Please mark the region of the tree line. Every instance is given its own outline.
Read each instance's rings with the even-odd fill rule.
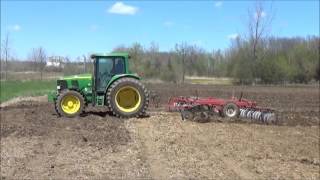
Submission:
[[[164,52],[159,51],[159,47],[156,42],[151,43],[149,47],[145,47],[138,43],[134,43],[128,47],[124,46],[118,46],[112,51],[120,51],[129,52],[131,58],[129,61],[131,70],[137,73],[147,79],[158,79],[178,83],[183,83],[186,76],[226,77],[231,77],[237,82],[243,84],[275,84],[298,83],[308,83],[312,81],[318,81],[320,78],[319,57],[320,43],[320,38],[315,36],[303,38],[299,37],[289,38],[284,38],[270,37],[261,40],[256,49],[255,56],[253,54],[251,41],[239,37],[232,41],[230,47],[224,50],[216,50],[208,51],[196,45],[185,43],[178,43],[171,50]],[[32,49],[28,57],[27,61],[16,61],[5,56],[1,56],[1,71],[40,71],[42,80],[42,73],[50,71],[61,72],[66,75],[92,72],[92,62],[89,57],[84,55],[73,60],[67,57],[64,58],[64,68],[48,68],[45,66],[47,54],[45,48],[41,47]],[[5,76],[4,72],[1,76]]]
[[[252,42],[246,40],[239,37],[231,42],[231,46],[223,51],[221,50],[214,50],[209,52],[202,48],[195,45],[184,43],[176,44],[172,50],[167,52],[160,52],[156,43],[151,43],[150,48],[144,48],[140,43],[135,43],[128,47],[120,46],[114,49],[114,51],[125,51],[130,53],[131,57],[130,65],[134,72],[139,72],[144,78],[159,78],[165,81],[180,82],[184,82],[185,76],[229,77],[233,78],[242,84],[250,84],[254,83],[269,84],[300,83],[307,83],[311,81],[320,79],[319,60],[320,38],[315,36],[304,38],[299,37],[289,38],[281,38],[271,37],[263,39],[257,46],[254,55],[252,51]]]

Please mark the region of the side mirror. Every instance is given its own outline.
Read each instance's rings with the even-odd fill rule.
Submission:
[[[92,59],[94,59],[96,56],[92,54],[90,57]]]
[[[131,57],[132,56],[128,55],[128,59],[131,59]]]

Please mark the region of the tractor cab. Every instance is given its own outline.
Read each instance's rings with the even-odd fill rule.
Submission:
[[[94,88],[97,92],[98,93],[105,93],[106,88],[109,82],[115,75],[124,74],[128,73],[126,68],[127,66],[127,61],[125,56],[116,56],[111,54],[111,56],[94,56],[96,55],[91,56],[94,60],[94,67],[93,82]]]

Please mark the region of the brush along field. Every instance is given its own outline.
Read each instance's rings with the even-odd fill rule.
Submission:
[[[155,108],[152,104],[149,113],[150,117],[142,118],[118,119],[109,115],[105,109],[99,109],[87,108],[85,113],[80,117],[72,119],[57,117],[52,104],[44,102],[42,97],[37,101],[18,101],[1,108],[1,176],[5,179],[30,178],[45,179],[85,179],[112,178],[135,179],[143,178],[154,179],[300,179],[319,179],[320,162],[319,137],[319,86],[281,87],[210,86],[206,85],[190,85],[178,86],[170,84],[148,84],[149,89],[157,91],[161,99],[161,108]],[[172,113],[166,112],[164,106],[170,96],[190,95],[209,96],[228,98],[233,94],[237,96],[242,90],[245,98],[255,100],[260,105],[278,109],[279,125],[266,125],[239,120],[231,121],[217,117],[212,117],[209,123],[200,123],[181,120],[179,113]]]

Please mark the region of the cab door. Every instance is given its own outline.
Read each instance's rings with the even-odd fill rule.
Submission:
[[[96,61],[95,81],[95,86],[97,93],[105,93],[105,91],[109,82],[114,75],[121,74],[125,73],[125,69],[124,58],[122,57],[98,57]]]

